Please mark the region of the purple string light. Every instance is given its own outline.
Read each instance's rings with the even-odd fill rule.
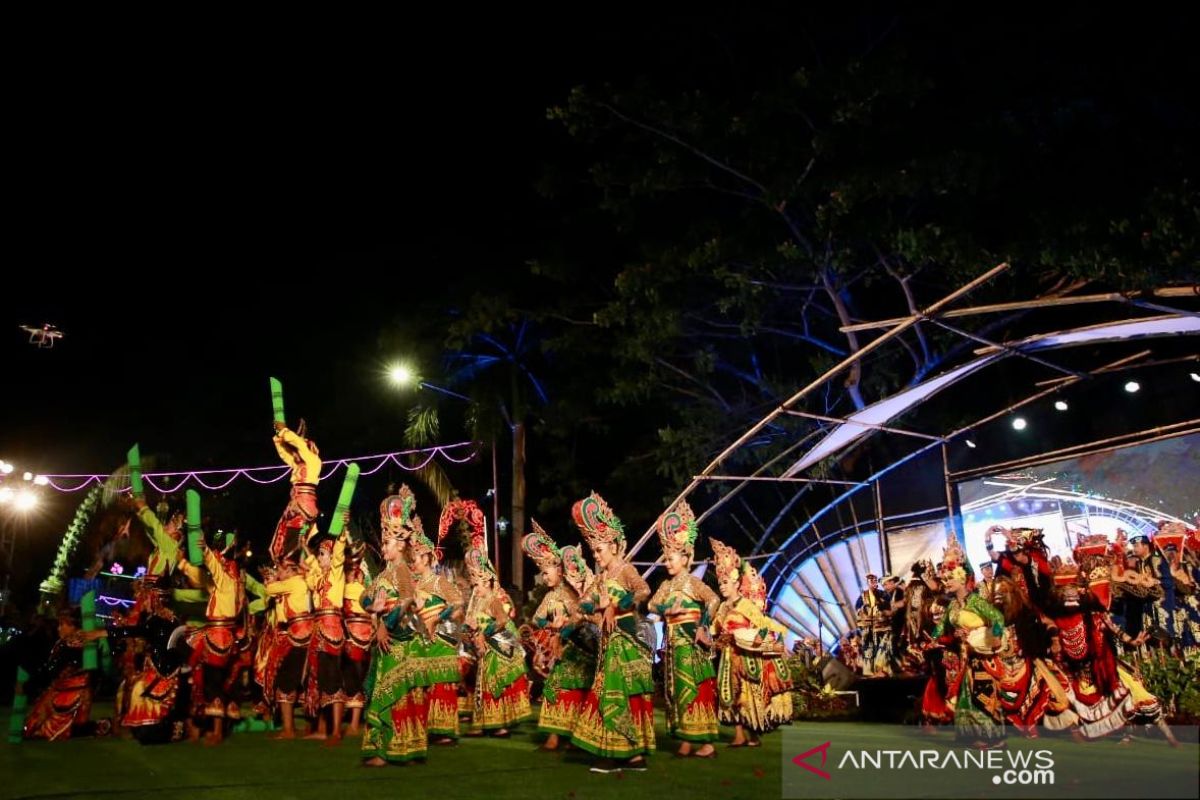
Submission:
[[[285,465],[171,472],[144,473],[142,477],[148,485],[159,493],[168,494],[179,491],[190,479],[209,491],[220,491],[234,482],[239,476],[243,476],[260,485],[276,483],[288,477],[292,470]],[[360,475],[372,475],[379,471],[390,462],[407,471],[416,471],[424,468],[439,456],[454,464],[465,463],[475,457],[476,453],[473,449],[463,457],[456,457],[451,453],[465,447],[473,447],[474,442],[461,442],[454,444],[339,459],[328,463],[329,469],[320,479],[327,479],[339,469],[352,463],[378,460],[378,464],[371,469],[362,471]],[[94,483],[103,484],[110,476],[95,474],[55,474],[46,476],[49,486],[59,492],[70,493],[79,491]],[[411,466],[403,462],[400,456],[423,454],[425,459],[419,464]],[[214,485],[207,484],[200,476],[205,475],[229,475],[227,479]],[[156,478],[181,478],[173,487],[161,486],[155,482]],[[258,472],[279,472],[274,477],[260,479],[251,473]],[[58,482],[64,479],[82,481],[74,486]],[[131,490],[128,486],[117,491],[125,493]]]

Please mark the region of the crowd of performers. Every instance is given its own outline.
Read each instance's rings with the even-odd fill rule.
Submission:
[[[1155,724],[1173,744],[1159,700],[1149,693],[1138,676],[1137,662],[1157,649],[1177,659],[1200,647],[1200,535],[1178,523],[1163,523],[1155,536],[1117,534],[1115,542],[1102,535],[1082,536],[1070,559],[1049,556],[1040,530],[992,528],[985,534],[989,558],[977,579],[956,543],[949,544],[939,565],[924,560],[914,565],[907,586],[894,576],[867,576],[868,586],[856,603],[858,630],[841,644],[841,658],[866,676],[929,674],[919,711],[926,728],[953,723],[959,737],[983,747],[1003,742],[1007,727],[1034,738],[1040,729],[1066,732],[1076,739],[1094,739],[1112,734],[1128,739],[1130,724]],[[1003,549],[993,543],[996,533],[1004,535]]]
[[[189,562],[182,514],[161,519],[139,498],[128,504],[154,547],[144,576],[136,581],[134,606],[105,629],[85,632],[67,613],[50,660],[26,687],[33,700],[24,731],[28,738],[60,739],[98,732],[88,718],[95,673],[83,669],[81,652],[105,637],[121,665],[115,722],[144,744],[192,739],[218,745],[243,720],[279,720],[278,739],[297,738],[297,716],[309,719],[305,737],[337,743],[347,736],[361,736],[361,761],[369,767],[425,761],[430,745],[454,745],[461,736],[508,737],[516,726],[535,720],[547,751],[576,748],[596,756],[592,771],[645,770],[646,756],[656,751],[654,654],[643,633],[645,612],[663,620],[662,679],[668,730],[683,757],[713,758],[720,725],[734,726],[732,747],[757,747],[762,734],[791,719],[791,681],[785,659],[784,629],[765,615],[766,587],[754,568],[721,542],[711,541],[719,595],[691,573],[699,529],[690,508],[682,501],[656,523],[668,575],[654,593],[626,557],[623,524],[596,493],[574,504],[571,515],[587,548],[561,547],[536,523],[521,544],[539,570],[546,593],[531,618],[518,628],[518,608],[500,585],[486,550],[484,514],[473,501],[455,500],[442,509],[435,541],[426,534],[408,486],[380,503],[379,574],[368,574],[365,542],[321,532],[315,482],[322,466],[315,443],[277,423],[275,445],[293,470],[291,498],[269,544],[270,564],[251,576],[249,547],[230,535],[199,541],[200,563]],[[463,545],[465,567],[456,573],[443,565],[443,542],[453,533]],[[533,716],[531,671],[542,685],[540,710]]]

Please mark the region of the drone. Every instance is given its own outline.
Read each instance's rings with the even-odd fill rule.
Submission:
[[[29,344],[36,344],[38,348],[52,348],[56,340],[62,338],[65,334],[54,325],[46,323],[41,328],[23,325],[19,328],[30,335]]]

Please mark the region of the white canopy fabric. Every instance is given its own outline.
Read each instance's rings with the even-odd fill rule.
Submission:
[[[782,477],[794,477],[807,468],[836,453],[870,433],[873,426],[884,425],[938,392],[1009,354],[1007,350],[995,350],[944,374],[930,379],[865,408],[846,418],[846,422],[837,426],[787,469]],[[1041,335],[1005,344],[1009,348],[1023,352],[1032,352],[1085,344],[1200,333],[1200,316],[1169,315],[1158,317],[1124,321]]]

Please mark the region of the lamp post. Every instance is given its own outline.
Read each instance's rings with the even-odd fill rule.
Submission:
[[[419,389],[427,389],[468,403],[472,402],[469,397],[421,379],[405,364],[396,364],[389,368],[388,375],[392,383],[398,387],[405,388],[415,385]],[[500,567],[498,470],[495,438],[493,437],[489,444],[492,456],[492,471],[493,482],[491,494],[493,503],[493,558],[498,580]]]

